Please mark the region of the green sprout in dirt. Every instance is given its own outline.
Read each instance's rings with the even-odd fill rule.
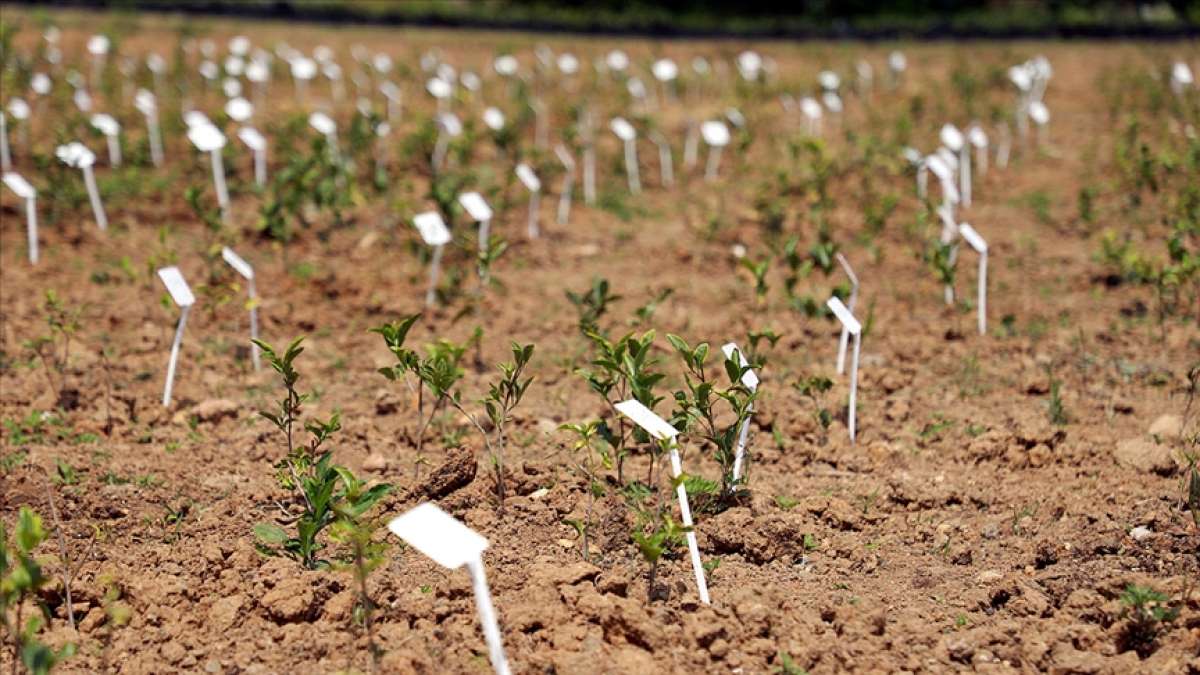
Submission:
[[[1061,397],[1061,381],[1048,372],[1050,378],[1049,397],[1047,401],[1047,408],[1049,420],[1053,425],[1062,426],[1068,424],[1069,418]]]
[[[1125,649],[1134,649],[1142,659],[1154,652],[1157,638],[1164,624],[1174,621],[1178,615],[1178,610],[1169,606],[1169,597],[1151,588],[1129,584],[1120,597],[1123,608],[1121,616],[1127,620],[1122,632],[1121,641]]]
[[[584,335],[600,332],[597,320],[607,312],[608,305],[620,299],[620,296],[610,295],[609,288],[609,282],[605,279],[597,278],[592,281],[591,287],[583,292],[577,293],[566,291],[566,297],[576,309],[579,315],[578,323],[580,331]]]
[[[690,530],[672,518],[668,500],[664,500],[662,490],[651,488],[644,484],[635,482],[625,488],[626,502],[635,515],[635,524],[630,536],[649,567],[647,580],[648,598],[652,602],[656,595],[656,577],[659,564],[663,556],[675,554],[684,545],[686,533]],[[653,462],[656,463],[668,454],[667,441],[650,441],[655,448]]]
[[[928,245],[925,254],[925,261],[930,267],[938,283],[945,288],[953,288],[955,281],[956,265],[955,244],[951,242],[943,242],[939,240]]]
[[[814,418],[823,430],[823,434],[827,434],[828,429],[833,420],[833,415],[826,406],[826,394],[833,388],[833,381],[823,376],[810,376],[801,379],[792,385],[801,395],[806,397],[812,402]]]
[[[278,412],[261,411],[260,415],[270,421],[286,437],[287,455],[275,465],[280,485],[294,493],[299,499],[301,511],[298,515],[290,515],[286,518],[295,524],[295,534],[290,534],[277,524],[263,523],[255,527],[255,533],[262,542],[261,551],[268,554],[283,554],[298,560],[308,569],[325,568],[330,563],[317,557],[325,545],[317,539],[321,532],[337,520],[339,512],[362,514],[387,494],[392,486],[383,484],[352,494],[350,488],[356,484],[350,470],[332,464],[332,452],[321,450],[324,445],[341,427],[339,414],[335,413],[328,421],[312,420],[304,422],[303,427],[311,436],[307,444],[295,442],[295,428],[300,422],[302,406],[310,395],[297,392],[296,385],[300,377],[294,366],[295,359],[304,351],[301,345],[303,338],[296,338],[281,354],[264,341],[254,340],[269,364],[281,375],[285,391],[284,398],[280,400]]]
[[[754,290],[757,303],[760,305],[765,305],[767,300],[768,286],[766,278],[769,270],[769,258],[756,263],[748,258],[742,258],[741,263],[742,267],[749,271],[753,278],[755,286]]]
[[[0,522],[0,624],[12,653],[13,673],[17,673],[17,663],[21,664],[34,675],[49,673],[59,662],[73,655],[75,646],[69,643],[58,651],[38,641],[38,634],[51,618],[50,610],[41,599],[40,592],[48,582],[32,552],[46,539],[40,516],[28,506],[22,506],[19,511],[16,529],[11,543],[5,525]],[[37,613],[25,619],[24,613],[28,605],[33,605]]]
[[[79,391],[69,386],[68,376],[71,344],[81,327],[82,308],[69,306],[61,300],[55,291],[47,290],[43,304],[47,333],[24,342],[24,347],[35,354],[41,362],[56,402],[56,407],[71,410],[79,405]]]
[[[368,488],[366,483],[358,479],[345,469],[340,469],[339,474],[343,481],[345,498],[334,506],[336,518],[330,529],[330,539],[345,550],[345,560],[333,563],[334,569],[351,572],[356,585],[358,598],[352,614],[354,622],[363,626],[368,642],[373,672],[379,672],[382,651],[374,638],[374,605],[369,593],[368,582],[370,574],[386,561],[387,544],[374,540],[380,525],[380,520],[363,517],[372,502],[370,494],[384,485]]]
[[[629,433],[641,443],[648,438],[640,429],[627,427],[623,415],[618,414],[615,404],[633,397],[651,409],[663,398],[654,394],[654,388],[665,375],[654,370],[657,360],[650,355],[655,336],[651,329],[640,336],[630,333],[614,341],[594,332],[587,333],[594,347],[594,356],[589,367],[575,371],[587,382],[589,389],[601,397],[617,425],[615,432],[608,424],[600,428],[602,437],[611,446],[616,465],[618,482],[624,484],[623,464],[628,452]]]
[[[613,463],[611,454],[599,446],[601,441],[601,430],[605,423],[599,420],[576,424],[564,424],[559,427],[560,431],[570,432],[575,437],[571,448],[577,471],[586,479],[588,498],[584,523],[569,522],[579,531],[582,541],[582,554],[585,561],[589,560],[589,543],[595,499],[604,495],[604,485],[597,475],[597,463],[605,469],[613,469]]]
[[[487,447],[494,471],[496,495],[501,509],[505,498],[504,473],[504,453],[508,440],[504,429],[512,418],[512,412],[519,404],[534,378],[523,376],[534,352],[534,344],[522,345],[512,342],[513,361],[497,365],[501,375],[498,382],[489,385],[489,391],[481,401],[496,438],[495,444],[476,416],[469,413],[463,406],[458,392],[451,392],[447,397],[448,402],[466,418],[479,431]]]
[[[770,348],[774,348],[782,336],[770,328],[766,328],[759,330],[751,330],[747,332],[747,346],[744,351],[744,355],[748,362],[754,364],[765,365],[766,361],[763,348],[768,344]],[[766,345],[762,345],[765,341]]]
[[[742,382],[742,378],[751,367],[741,365],[736,355],[724,360],[724,371],[729,380],[728,387],[719,388],[706,372],[705,365],[709,352],[709,344],[701,343],[693,348],[678,336],[668,333],[667,338],[683,362],[685,369],[685,388],[673,393],[677,408],[672,420],[681,431],[694,435],[714,448],[714,456],[722,471],[719,495],[715,507],[730,504],[742,491],[742,478],[734,479],[733,472],[739,436],[744,421],[751,416],[755,393]],[[702,511],[706,506],[702,503],[697,508]]]

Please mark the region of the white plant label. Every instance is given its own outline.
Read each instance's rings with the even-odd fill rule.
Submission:
[[[225,106],[225,111],[229,118],[240,124],[246,122],[252,117],[254,110],[253,105],[246,99],[239,96],[229,100]]]
[[[413,220],[414,225],[418,230],[425,243],[433,248],[433,252],[430,264],[429,285],[427,289],[425,301],[427,307],[432,307],[436,302],[436,292],[440,271],[440,262],[444,245],[451,241],[451,235],[440,214],[430,211],[416,215]]]
[[[497,675],[509,675],[510,671],[504,652],[499,628],[487,583],[481,554],[488,548],[488,541],[431,502],[425,502],[387,523],[389,531],[441,566],[453,570],[466,566],[472,578],[478,616],[488,646],[491,663]]]
[[[36,201],[36,190],[28,181],[18,174],[9,172],[3,174],[3,183],[20,198],[25,201],[26,209],[28,256],[31,264],[35,264],[39,261]]]
[[[655,61],[652,67],[652,73],[657,80],[664,83],[675,80],[678,74],[678,67],[674,61],[665,58]]]
[[[157,167],[162,167],[164,156],[161,133],[158,119],[157,102],[155,95],[147,89],[140,89],[135,93],[134,102],[135,106],[146,119],[152,163]]]
[[[653,131],[648,135],[652,142],[657,146],[659,153],[660,179],[662,186],[668,188],[673,187],[674,180],[673,175],[673,158],[670,146],[667,140],[659,132]]]
[[[119,137],[120,127],[119,123],[111,116],[107,114],[95,114],[90,118],[91,125],[105,136],[108,147],[110,165],[114,167],[119,167],[121,163],[121,153]]]
[[[459,203],[464,209],[472,220],[479,223],[479,253],[484,253],[489,245],[490,223],[494,212],[478,192],[469,192],[459,195],[458,199]]]
[[[163,401],[164,408],[170,406],[177,363],[187,318],[190,308],[195,304],[195,298],[191,290],[181,273],[178,267],[172,266],[158,269],[157,273],[175,304],[181,308],[181,312],[171,349],[164,388]]]
[[[835,255],[837,260],[851,282],[851,292],[849,297],[848,308],[852,314],[856,305],[859,288],[859,280],[843,254],[839,252]],[[844,374],[845,360],[849,337],[849,330],[844,324],[839,341],[839,345],[836,368],[838,375]]]
[[[621,117],[617,117],[612,120],[610,124],[610,128],[617,137],[624,142],[632,141],[636,139],[636,130],[628,121]]]
[[[5,112],[0,111],[0,171],[7,172],[12,169],[12,163],[9,145],[8,146],[7,116]]]
[[[59,160],[71,167],[81,169],[97,225],[102,230],[107,230],[107,220],[93,171],[96,156],[85,146],[77,141],[68,144],[59,146],[56,150],[56,155]]]
[[[634,398],[615,405],[617,410],[632,420],[653,437],[659,440],[667,440],[669,443],[673,477],[679,478],[682,473],[681,462],[676,437],[679,431]],[[683,526],[692,530],[685,533],[700,599],[703,604],[710,604],[705,574],[699,552],[685,486],[681,482],[677,488],[677,493]]]
[[[967,136],[967,140],[975,150],[975,162],[978,168],[979,175],[982,177],[986,175],[988,168],[988,154],[989,140],[986,133],[980,126],[976,125],[971,127],[968,131]]]
[[[253,127],[244,126],[238,129],[238,138],[253,152],[256,184],[260,186],[265,186],[267,178],[266,171],[266,152],[267,142],[261,133]]]
[[[730,142],[730,133],[728,127],[722,122],[718,120],[711,120],[703,123],[700,128],[701,136],[709,147],[709,151],[705,173],[705,179],[710,182],[714,181],[717,177],[722,150]]]
[[[498,109],[494,107],[487,107],[483,113],[483,121],[488,128],[494,132],[500,131],[505,126],[505,118],[502,112]]]
[[[228,264],[240,275],[247,280],[249,306],[250,336],[254,341],[259,338],[257,310],[257,296],[255,284],[255,275],[252,267],[234,251],[228,247],[222,247],[222,258]],[[252,342],[251,349],[252,362],[255,372],[261,370],[261,365],[258,345]]]
[[[540,235],[538,220],[540,208],[541,182],[529,165],[522,163],[516,167],[515,172],[521,182],[530,192],[527,223],[527,234],[530,239],[537,239]]]
[[[959,225],[959,232],[963,238],[979,255],[977,303],[978,307],[978,331],[980,335],[986,335],[986,311],[988,247],[986,242],[970,224],[964,222]]]
[[[519,66],[517,59],[511,55],[503,55],[496,58],[493,62],[493,67],[496,73],[502,76],[509,77],[515,75]]]
[[[751,413],[743,422],[739,433],[733,469],[733,478],[735,482],[740,479],[744,463],[745,448],[747,443],[749,426],[753,411],[753,403],[749,409]],[[721,347],[726,359],[735,359],[739,366],[745,368],[749,365],[741,351],[734,342],[730,342]],[[756,392],[759,384],[759,379],[752,369],[747,369],[741,378],[741,383],[752,392]]]
[[[558,159],[565,169],[557,210],[557,224],[566,224],[568,221],[575,178],[576,164],[574,159],[566,146],[560,143],[555,146],[554,151]]]
[[[218,200],[223,218],[228,218],[229,200],[221,151],[227,141],[223,133],[210,123],[192,126],[187,133],[189,139],[197,149],[203,152],[209,152]]]
[[[962,147],[964,143],[964,138],[962,133],[952,124],[945,124],[941,129],[939,134],[940,142],[952,151],[957,153]]]
[[[617,117],[610,121],[610,128],[617,137],[623,142],[624,150],[624,156],[628,186],[631,194],[639,194],[641,190],[639,171],[636,150],[636,130],[628,121],[621,117]]]
[[[854,349],[851,363],[850,384],[850,392],[848,404],[848,427],[851,444],[855,444],[856,436],[856,398],[862,326],[849,309],[835,295],[827,300],[827,305],[841,323],[854,337]]]

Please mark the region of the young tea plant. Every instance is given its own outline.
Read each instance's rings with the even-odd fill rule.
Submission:
[[[821,426],[823,437],[827,435],[828,429],[833,420],[833,415],[826,406],[825,395],[833,388],[833,382],[829,378],[821,376],[810,376],[793,383],[793,387],[802,395],[810,399],[813,406],[813,414],[815,421]]]
[[[579,530],[582,541],[582,554],[585,561],[589,561],[589,538],[592,527],[592,519],[595,499],[604,495],[604,485],[597,475],[597,460],[604,469],[612,469],[613,465],[611,453],[598,446],[601,441],[601,429],[606,428],[600,419],[584,423],[560,425],[559,430],[571,433],[575,437],[571,448],[577,471],[586,479],[588,500],[584,522],[574,526]]]
[[[49,581],[32,555],[46,537],[40,516],[29,507],[23,505],[19,510],[16,527],[11,543],[5,525],[0,521],[0,624],[11,652],[14,675],[20,662],[31,674],[42,675],[48,673],[61,661],[73,655],[75,651],[74,644],[69,644],[56,650],[40,642],[37,635],[51,618],[50,611],[40,597],[41,590]],[[36,606],[37,614],[27,618],[22,614],[28,604]]]
[[[368,490],[351,492],[353,475],[346,468],[332,465],[332,451],[322,451],[324,444],[341,428],[339,413],[334,413],[327,421],[309,420],[302,424],[311,437],[306,445],[295,440],[296,426],[300,423],[302,406],[310,395],[298,393],[296,385],[300,377],[294,366],[295,359],[303,352],[302,337],[292,341],[281,354],[270,345],[260,340],[254,341],[267,361],[281,376],[285,391],[284,397],[279,402],[278,412],[260,411],[261,415],[272,423],[285,436],[287,455],[275,465],[279,484],[299,498],[301,512],[297,515],[289,514],[286,519],[295,524],[295,533],[291,534],[275,523],[262,523],[254,528],[263,545],[259,549],[266,554],[283,554],[293,558],[309,569],[329,567],[329,561],[317,557],[324,546],[317,536],[337,520],[339,512],[362,514],[387,494],[391,486],[385,484],[377,485]]]
[[[1126,648],[1135,650],[1141,658],[1146,658],[1155,650],[1157,638],[1164,624],[1175,620],[1178,615],[1178,610],[1169,606],[1169,597],[1151,588],[1129,584],[1120,597],[1123,606],[1122,615],[1127,621],[1122,633],[1122,642]]]
[[[601,333],[598,323],[599,318],[605,314],[610,304],[620,299],[620,296],[610,295],[609,282],[605,279],[597,278],[593,280],[590,289],[577,293],[566,290],[566,296],[579,314],[578,325],[581,333],[586,336],[592,333]]]
[[[358,600],[352,615],[354,622],[363,626],[368,642],[373,672],[379,672],[382,652],[375,640],[373,611],[374,605],[369,593],[368,582],[370,574],[386,561],[387,544],[374,539],[381,523],[377,519],[365,518],[365,512],[378,498],[372,498],[372,491],[386,492],[391,486],[381,485],[370,488],[347,470],[337,467],[343,486],[344,499],[334,505],[335,519],[330,529],[330,539],[341,547],[345,555],[343,559],[334,563],[334,569],[351,572],[357,587]]]
[[[25,342],[24,347],[35,354],[41,362],[56,402],[56,406],[69,411],[79,405],[79,391],[69,386],[69,365],[71,344],[81,327],[82,308],[69,306],[61,300],[55,290],[47,290],[43,304],[47,333]]]
[[[714,505],[718,508],[733,502],[742,491],[742,478],[734,479],[733,472],[739,436],[743,422],[751,416],[755,393],[741,381],[751,365],[741,366],[736,355],[724,360],[724,369],[730,384],[720,389],[706,374],[705,365],[709,352],[708,343],[701,343],[693,348],[679,336],[668,334],[667,338],[685,365],[685,388],[674,393],[677,408],[672,421],[678,429],[696,436],[714,448],[714,456],[722,470],[720,492]],[[707,481],[699,481],[692,477],[689,488],[705,488]],[[703,510],[703,502],[696,508]]]

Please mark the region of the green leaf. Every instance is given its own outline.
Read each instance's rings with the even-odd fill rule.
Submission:
[[[258,538],[265,543],[275,545],[282,545],[288,540],[288,533],[276,524],[263,522],[254,526],[253,531]]]

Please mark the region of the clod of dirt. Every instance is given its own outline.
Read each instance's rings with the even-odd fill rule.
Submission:
[[[372,453],[363,461],[363,468],[365,471],[378,472],[382,472],[387,470],[389,463],[387,457],[379,453]]]
[[[395,413],[402,407],[403,403],[402,399],[394,393],[388,390],[378,390],[375,400],[375,411],[377,415],[389,415]]]
[[[449,494],[471,483],[475,477],[477,469],[477,463],[473,452],[464,446],[449,450],[446,460],[431,473],[424,485],[417,489],[428,498],[436,499]]]
[[[278,623],[287,623],[299,621],[307,618],[312,607],[314,598],[313,591],[308,579],[300,578],[286,579],[262,597],[261,604],[269,616]]]
[[[1114,458],[1118,464],[1124,467],[1165,476],[1171,476],[1176,470],[1176,462],[1169,447],[1165,445],[1161,445],[1151,440],[1139,437],[1124,440],[1117,444],[1113,451]]]
[[[193,419],[203,423],[216,423],[225,418],[236,418],[240,407],[236,402],[226,399],[209,399],[197,404],[188,410],[182,411],[175,416],[177,423]]]
[[[1161,439],[1177,439],[1181,437],[1182,433],[1182,420],[1179,416],[1170,414],[1165,414],[1158,417],[1151,425],[1148,431],[1149,435]]]

